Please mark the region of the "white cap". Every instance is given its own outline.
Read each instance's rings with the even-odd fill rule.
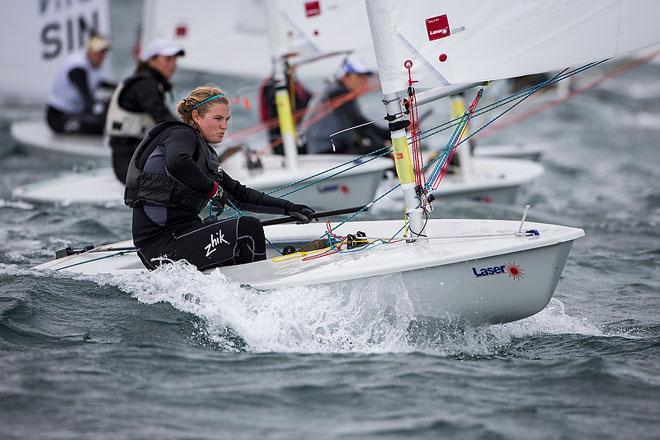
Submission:
[[[164,39],[153,39],[140,54],[140,61],[146,61],[153,57],[161,55],[162,56],[182,56],[186,54],[183,47],[170,40]]]
[[[111,45],[109,40],[105,37],[99,34],[95,34],[90,37],[87,45],[87,49],[92,52],[100,52],[109,49]]]
[[[340,69],[342,74],[354,73],[364,75],[372,75],[373,71],[368,67],[364,61],[352,55],[345,58]]]

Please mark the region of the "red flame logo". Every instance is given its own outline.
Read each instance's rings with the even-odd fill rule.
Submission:
[[[515,280],[519,280],[523,278],[524,278],[524,272],[520,266],[514,263],[510,263],[506,266],[505,270],[509,277]]]

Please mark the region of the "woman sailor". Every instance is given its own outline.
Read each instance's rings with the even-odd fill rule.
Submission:
[[[106,141],[112,149],[112,163],[116,177],[125,184],[127,168],[134,151],[146,133],[158,123],[178,120],[168,108],[166,100],[168,95],[171,95],[172,86],[169,82],[176,70],[177,58],[186,54],[180,45],[165,39],[155,39],[141,52],[135,72],[121,83],[113,93],[108,110],[105,128]]]
[[[210,145],[221,142],[227,130],[231,112],[228,98],[222,90],[211,86],[200,86],[194,90],[176,106],[183,122],[164,122],[153,128],[140,143],[130,161],[125,189],[125,203],[133,209],[133,240],[141,260],[148,269],[154,269],[164,262],[184,259],[201,270],[219,266],[241,264],[265,259],[265,238],[260,222],[255,217],[243,216],[221,220],[201,221],[199,214],[208,202],[219,212],[225,204],[254,212],[288,215],[295,217],[301,223],[307,223],[314,211],[308,207],[270,196],[240,184],[220,169],[217,154]]]

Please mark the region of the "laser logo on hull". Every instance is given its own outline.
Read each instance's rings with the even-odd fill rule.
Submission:
[[[329,184],[327,185],[319,185],[316,187],[317,191],[321,194],[331,192],[340,192],[348,195],[351,191],[349,186],[345,184]]]
[[[508,264],[480,268],[472,267],[472,272],[476,279],[477,278],[498,275],[507,274],[511,279],[518,280],[522,279],[524,276],[524,272],[522,268],[518,265],[514,263],[506,263]]]

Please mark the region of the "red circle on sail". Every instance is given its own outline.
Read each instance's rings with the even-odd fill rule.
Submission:
[[[440,62],[445,62],[447,59],[447,55],[444,53],[440,55],[438,59],[439,59]]]

